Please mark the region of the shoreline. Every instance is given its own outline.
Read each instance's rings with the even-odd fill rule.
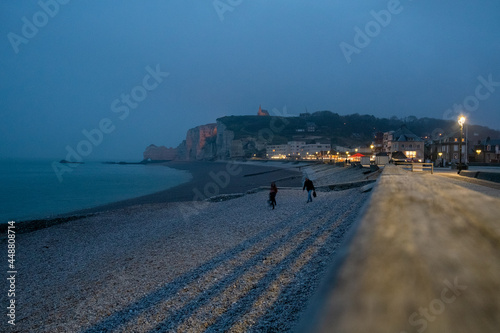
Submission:
[[[273,181],[277,182],[279,187],[301,186],[302,173],[297,170],[301,165],[281,167],[274,162],[272,166],[265,163],[252,163],[225,161],[206,162],[202,161],[170,161],[158,164],[175,169],[188,171],[192,176],[191,180],[173,187],[150,194],[88,208],[76,210],[46,218],[16,221],[16,227],[19,233],[29,232],[88,217],[101,213],[140,205],[163,204],[177,202],[186,202],[203,200],[218,195],[243,193],[256,188],[269,185]],[[7,228],[7,223],[0,225],[0,232]]]
[[[95,213],[146,204],[156,204],[192,201],[196,199],[207,199],[214,195],[227,194],[243,193],[258,187],[270,185],[272,181],[281,181],[282,186],[299,186],[301,181],[296,178],[302,178],[301,172],[273,166],[241,164],[237,162],[206,162],[202,161],[182,162],[173,161],[160,164],[171,168],[188,171],[192,175],[192,179],[186,183],[180,184],[171,188],[150,194],[82,210],[73,211],[72,214],[82,214]],[[217,187],[219,193],[211,193],[209,192]],[[222,175],[230,176],[228,182]],[[205,187],[209,188],[205,192]],[[228,168],[232,171],[228,172]],[[202,195],[198,195],[201,191]]]
[[[276,209],[272,210],[267,204],[268,191],[261,191],[223,202],[207,202],[196,207],[196,214],[186,214],[184,202],[137,206],[109,212],[25,234],[15,240],[19,255],[18,269],[30,277],[20,290],[17,327],[23,331],[51,332],[60,331],[91,332],[115,330],[137,332],[166,331],[205,331],[210,326],[213,331],[287,331],[294,328],[305,309],[348,230],[354,222],[360,207],[371,195],[356,190],[320,192],[313,203],[306,203],[306,196],[301,187],[288,189],[280,183]],[[237,179],[255,179],[260,176],[245,177],[244,168]],[[234,186],[240,186],[235,175]],[[227,167],[223,162],[218,168]],[[278,172],[266,174],[277,176]]]

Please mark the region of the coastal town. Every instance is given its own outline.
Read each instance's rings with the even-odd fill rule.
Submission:
[[[0,100],[0,240],[4,261],[0,303],[4,309],[0,333],[292,333],[500,333],[500,1],[383,1],[254,1],[232,0],[188,1],[93,1],[41,0],[2,2],[0,26],[3,33]]]
[[[334,163],[354,163],[383,165],[391,161],[398,161],[420,163],[431,163],[436,167],[454,167],[470,165],[495,165],[500,163],[500,132],[491,130],[485,131],[476,125],[471,131],[464,116],[461,126],[458,117],[456,122],[450,121],[447,131],[441,128],[427,128],[423,135],[417,135],[410,129],[411,123],[404,122],[397,128],[385,131],[371,130],[373,132],[360,134],[355,132],[347,134],[353,138],[350,145],[343,145],[329,135],[323,130],[318,122],[314,122],[314,115],[307,113],[301,114],[293,120],[302,120],[300,125],[292,124],[290,118],[274,117],[270,116],[268,111],[259,107],[256,117],[240,117],[242,122],[257,122],[263,126],[254,132],[246,131],[245,133],[232,130],[224,123],[224,119],[219,119],[217,123],[199,126],[189,130],[186,139],[176,148],[169,148],[152,144],[144,152],[144,160],[157,161],[180,160],[223,160],[230,159],[311,161],[312,160]],[[282,143],[276,144],[274,138],[280,132],[284,132],[287,125],[292,133],[286,136],[279,136]],[[272,120],[262,123],[261,117],[267,117]],[[271,123],[281,121],[280,128]],[[234,117],[234,121],[238,121],[238,117]]]

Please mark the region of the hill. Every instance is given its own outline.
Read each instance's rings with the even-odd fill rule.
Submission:
[[[401,119],[396,117],[386,118],[378,118],[372,115],[362,115],[358,114],[342,115],[328,111],[320,111],[312,113],[304,113],[297,117],[283,117],[262,115],[256,116],[229,116],[218,118],[216,123],[198,126],[188,130],[185,140],[175,149],[176,159],[185,160],[205,160],[262,157],[266,156],[266,145],[285,144],[289,141],[304,141],[308,143],[323,143],[351,148],[370,145],[374,140],[376,134],[399,129],[402,125],[406,125],[409,130],[428,141],[438,139],[441,135],[454,134],[460,129],[457,121],[429,118],[419,118],[412,116]],[[469,136],[469,141],[474,144],[489,137],[493,139],[500,138],[500,131],[477,125],[467,125],[466,130]]]
[[[221,117],[216,121],[225,125],[225,129],[234,132],[234,139],[244,139],[250,137],[256,138],[261,137],[269,144],[282,144],[292,140],[320,141],[334,145],[349,146],[369,145],[373,140],[377,132],[385,132],[397,129],[404,125],[415,134],[423,138],[437,138],[440,133],[452,133],[458,131],[459,127],[456,121],[439,119],[408,117],[404,119],[395,118],[380,118],[370,115],[363,115],[355,114],[343,116],[329,111],[319,111],[311,114],[303,114],[299,117],[284,117],[238,116]],[[491,137],[495,138],[500,137],[500,131],[493,130],[483,126],[469,125],[469,135],[476,133],[479,138]]]

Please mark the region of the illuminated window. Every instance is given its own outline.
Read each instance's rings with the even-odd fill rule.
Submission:
[[[416,158],[416,151],[405,151],[405,156],[406,154],[407,158]]]

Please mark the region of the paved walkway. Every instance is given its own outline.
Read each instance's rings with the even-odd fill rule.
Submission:
[[[500,325],[500,260],[500,227],[498,220],[500,213],[500,199],[468,190],[469,187],[500,192],[494,188],[466,182],[467,177],[449,173],[409,172],[393,165],[387,165],[378,180],[377,185],[358,224],[355,233],[345,248],[338,251],[338,255],[342,255],[320,294],[315,314],[306,317],[309,323],[318,323],[311,332],[326,333],[333,332],[353,333],[362,332],[379,333],[394,332],[457,333],[480,332],[498,333]]]
[[[474,178],[463,176],[457,174],[457,170],[443,169],[433,169],[435,170],[434,174],[452,183],[466,188],[475,191],[488,195],[493,197],[500,198],[500,183],[493,182]]]

